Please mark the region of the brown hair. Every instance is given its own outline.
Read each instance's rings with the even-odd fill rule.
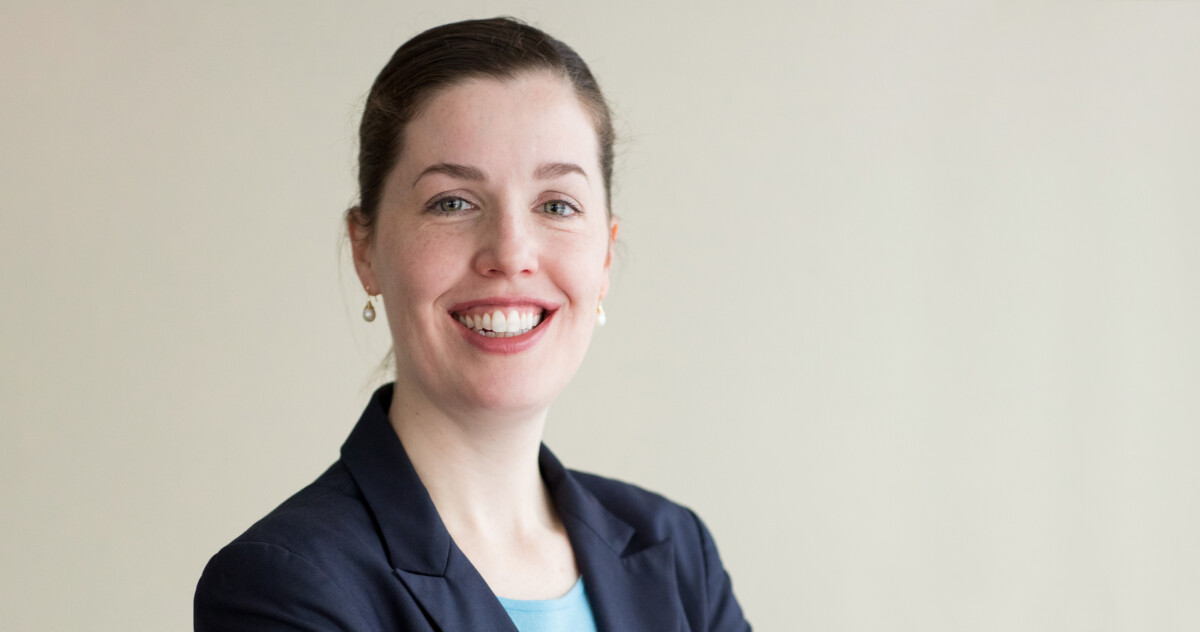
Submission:
[[[447,24],[424,31],[402,45],[378,75],[367,98],[359,132],[359,172],[360,206],[348,212],[351,218],[369,231],[374,225],[385,179],[396,163],[402,150],[404,128],[421,110],[437,91],[471,78],[511,79],[524,72],[542,70],[558,74],[571,83],[580,101],[593,118],[600,150],[599,161],[605,188],[606,200],[610,200],[614,134],[610,111],[599,86],[586,64],[572,48],[542,31],[512,18],[500,17]]]

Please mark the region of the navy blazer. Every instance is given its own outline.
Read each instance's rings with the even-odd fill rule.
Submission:
[[[487,584],[452,540],[387,418],[393,387],[379,388],[341,450],[341,458],[322,475],[221,550],[207,563],[193,600],[196,631],[354,630],[445,632],[516,632],[515,626]],[[543,445],[539,459],[540,470],[567,531],[600,632],[745,632],[749,630],[709,532],[694,513],[657,495],[623,483],[568,470]]]

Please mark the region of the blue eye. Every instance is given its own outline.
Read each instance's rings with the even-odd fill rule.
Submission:
[[[472,204],[464,199],[459,197],[445,197],[435,201],[429,206],[430,210],[438,214],[446,215],[450,215],[473,208]]]
[[[546,213],[561,217],[567,217],[573,215],[578,212],[576,208],[570,204],[562,200],[555,200],[543,204],[542,207]]]

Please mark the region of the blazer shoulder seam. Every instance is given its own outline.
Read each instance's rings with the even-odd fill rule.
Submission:
[[[249,545],[259,547],[264,547],[281,551],[291,557],[298,559],[326,580],[344,594],[348,594],[345,588],[323,569],[305,556],[283,545],[277,543],[258,540],[237,540],[227,545],[223,550],[226,550],[243,545]]]
[[[298,559],[306,566],[326,581],[341,596],[340,603],[353,603],[351,592],[326,571],[303,555],[292,550],[287,547],[277,543],[258,540],[237,540],[226,545],[217,555],[218,556],[233,549],[246,547],[263,548],[280,551],[292,558]],[[348,615],[362,623],[362,614],[352,610]]]

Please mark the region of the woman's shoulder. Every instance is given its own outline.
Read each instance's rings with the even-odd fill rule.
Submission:
[[[340,460],[312,483],[300,490],[216,553],[207,563],[198,583],[193,603],[196,630],[259,630],[292,629],[290,623],[324,621],[323,629],[377,629],[373,618],[379,614],[371,606],[389,584],[392,574],[361,493]]]
[[[314,481],[294,494],[224,547],[214,558],[261,555],[266,552],[292,557],[318,568],[335,568],[343,566],[348,557],[377,553],[381,546],[374,532],[373,520],[361,493],[343,463],[339,460]]]

